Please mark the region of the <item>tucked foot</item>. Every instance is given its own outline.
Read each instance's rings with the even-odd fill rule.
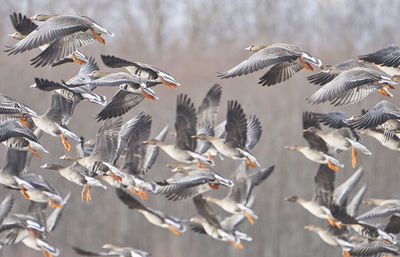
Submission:
[[[27,229],[28,233],[38,238],[40,236],[39,232],[35,231],[36,230]]]
[[[44,157],[42,155],[42,154],[39,153],[32,149],[32,148],[29,144],[28,146],[28,150],[33,154],[39,157],[40,158]]]
[[[72,60],[77,63],[81,65],[86,64],[86,62],[76,57],[76,55],[74,53],[70,56],[72,56]]]
[[[105,40],[98,34],[94,31],[94,28],[90,27],[91,32],[92,31],[94,38],[100,42],[100,43],[105,44]]]
[[[42,249],[42,253],[47,257],[55,257],[53,255],[48,252],[43,248]]]
[[[354,169],[357,165],[357,152],[353,146],[352,148],[352,166]]]
[[[122,181],[122,178],[121,177],[116,175],[110,170],[109,169],[110,176],[116,180],[120,182]]]
[[[168,225],[168,229],[176,235],[180,235],[181,233],[181,232],[172,226],[170,225]]]
[[[67,140],[67,139],[61,132],[60,137],[65,149],[69,152],[71,149],[71,147],[68,141]]]
[[[163,78],[159,77],[163,84],[164,85],[168,87],[169,88],[177,88],[177,85],[173,83],[169,83],[164,80]]]
[[[332,161],[328,161],[328,167],[332,170],[336,172],[339,171],[339,167],[331,162]]]
[[[242,211],[244,215],[253,226],[255,223],[255,222],[252,216],[245,210]]]
[[[388,97],[392,97],[392,95],[390,94],[385,90],[381,88],[377,90],[383,95]]]
[[[50,207],[54,209],[55,208],[63,208],[64,206],[59,204],[55,202],[52,202],[54,201],[50,198],[48,198],[48,203],[49,207]]]
[[[300,55],[299,59],[302,66],[307,70],[314,71],[314,68],[308,63],[304,62],[301,56]]]
[[[22,186],[18,187],[20,188],[20,191],[21,193],[24,197],[25,198],[28,200],[30,200],[30,196],[27,194],[27,190]]]
[[[350,257],[351,256],[349,251],[346,251],[342,250],[342,256],[345,257]]]
[[[30,128],[30,127],[29,123],[27,123],[25,114],[22,114],[20,117],[19,121],[27,127]]]
[[[144,91],[142,87],[141,91],[142,89],[142,93],[144,97],[151,100],[155,100],[155,97],[145,92],[145,89]]]
[[[211,183],[208,183],[209,187],[213,189],[218,190],[219,188],[219,186],[215,184]]]
[[[197,160],[198,168],[205,169],[207,168],[204,164],[203,165],[198,157]]]
[[[256,163],[252,162],[247,156],[245,158],[248,166],[253,167],[251,168],[256,168],[257,167]]]

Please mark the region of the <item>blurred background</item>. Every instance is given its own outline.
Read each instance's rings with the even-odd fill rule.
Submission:
[[[254,226],[244,222],[240,229],[253,237],[253,242],[244,244],[244,250],[239,250],[228,244],[188,231],[180,236],[151,225],[137,212],[130,210],[118,200],[113,189],[93,189],[91,204],[81,203],[80,188],[54,173],[38,168],[45,162],[62,162],[57,158],[65,153],[59,138],[44,135],[40,141],[51,153],[41,159],[35,158],[29,171],[45,175],[51,184],[63,195],[72,192],[72,197],[57,228],[47,240],[61,250],[60,256],[76,256],[70,246],[77,246],[90,250],[98,250],[105,243],[135,247],[152,253],[152,256],[328,256],[340,256],[340,249],[324,244],[317,235],[303,229],[306,224],[327,225],[298,206],[284,201],[284,197],[295,195],[311,200],[314,193],[313,179],[318,167],[298,153],[284,150],[284,145],[307,144],[302,137],[302,112],[306,110],[322,112],[342,110],[349,114],[356,114],[363,108],[370,108],[384,97],[378,93],[357,104],[338,108],[325,104],[310,106],[304,100],[319,88],[308,83],[305,77],[313,74],[309,71],[301,71],[288,81],[268,88],[256,84],[266,70],[230,80],[219,80],[215,72],[228,70],[251,54],[243,49],[252,44],[269,44],[281,42],[295,44],[328,64],[333,64],[371,52],[400,40],[398,32],[400,1],[346,0],[307,0],[285,1],[255,0],[240,1],[174,0],[130,0],[122,1],[96,0],[71,0],[63,1],[41,0],[3,0],[0,12],[0,44],[3,48],[16,43],[6,35],[14,32],[9,16],[12,12],[20,12],[29,16],[39,14],[79,13],[90,17],[115,34],[113,38],[105,36],[106,46],[96,42],[81,50],[87,56],[94,56],[101,68],[106,69],[100,59],[100,54],[108,54],[153,65],[169,72],[183,85],[175,91],[162,86],[156,89],[160,101],[145,101],[124,116],[125,121],[143,111],[153,116],[152,134],[155,136],[167,122],[173,132],[177,93],[187,93],[198,106],[213,83],[220,83],[223,89],[219,120],[225,119],[228,99],[238,99],[247,114],[258,114],[263,126],[263,136],[252,152],[264,168],[275,163],[275,171],[267,181],[258,188],[255,210],[259,217]],[[28,61],[39,53],[37,49],[29,52],[13,56],[0,51],[0,92],[25,102],[40,114],[44,113],[50,104],[51,95],[29,87],[37,76],[55,81],[68,80],[80,69],[74,63],[50,68],[33,68]],[[359,155],[360,164],[367,170],[361,184],[368,183],[366,197],[385,198],[399,198],[398,182],[400,178],[398,153],[390,151],[371,138],[365,138],[363,142],[373,152],[372,156]],[[100,124],[93,117],[101,110],[101,106],[81,101],[68,128],[86,138],[93,138]],[[177,217],[188,218],[196,214],[192,200],[174,202],[168,201],[162,196],[150,195],[145,205]],[[149,173],[149,179],[163,180],[172,174],[164,165],[173,161],[161,151],[157,161]],[[42,256],[42,254],[20,244],[1,249],[0,256]],[[350,153],[344,152],[336,157],[346,165],[337,175],[335,184],[339,184],[352,174]],[[228,177],[239,164],[238,160],[217,161],[218,170]],[[13,212],[24,212],[29,204],[20,194],[15,193],[17,199]],[[96,90],[110,100],[116,89],[102,88]],[[0,148],[0,166],[4,167],[5,146]],[[399,105],[396,89],[391,103]],[[0,189],[1,200],[8,190]],[[166,142],[174,142],[174,138],[169,136]],[[225,188],[219,195],[228,193]]]

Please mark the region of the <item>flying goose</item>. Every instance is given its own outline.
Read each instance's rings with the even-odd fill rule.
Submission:
[[[36,66],[43,66],[54,63],[73,53],[80,48],[87,45],[96,40],[105,45],[105,41],[101,36],[101,34],[107,34],[112,36],[113,34],[88,17],[77,14],[71,14],[49,15],[39,14],[31,17],[31,20],[44,21],[34,30],[12,47],[8,47],[5,51],[11,54],[18,54],[48,44],[48,45],[44,51],[36,57],[32,59],[32,64]]]
[[[25,16],[20,13],[14,13],[9,16],[10,17],[12,24],[16,31],[17,32],[7,35],[10,37],[19,40],[23,39],[38,27],[32,20]],[[87,62],[86,57],[80,52],[76,50],[76,51],[60,60],[53,63],[50,63],[50,67],[52,67],[66,63],[71,62],[76,62],[80,64],[83,64]],[[48,47],[48,44],[44,45],[38,47],[43,51]]]
[[[117,195],[121,201],[131,209],[133,209],[141,213],[148,221],[154,225],[164,228],[168,229],[175,234],[178,235],[186,231],[186,227],[183,223],[183,220],[178,219],[167,215],[160,211],[156,210],[146,207],[141,203],[134,197],[127,192],[122,189],[117,189]]]
[[[241,105],[236,101],[230,100],[232,101],[228,101],[227,121],[225,127],[226,134],[225,139],[211,136],[205,134],[201,134],[193,136],[192,137],[197,139],[209,141],[219,153],[229,158],[239,160],[246,160],[247,164],[252,167],[260,166],[257,160],[249,151],[258,141],[262,133],[262,129],[257,117],[254,116],[254,126],[248,127],[249,121],[248,121]]]
[[[367,97],[371,93],[377,91],[388,97],[394,97],[387,89],[393,89],[397,82],[393,81],[391,77],[385,73],[368,68],[360,67],[356,67],[342,72],[334,79],[322,87],[307,99],[306,102],[310,104],[317,104],[329,101],[332,104],[336,106],[349,104],[353,104],[362,100]]]
[[[33,115],[32,119],[36,126],[45,133],[56,137],[60,137],[65,149],[70,152],[71,147],[66,137],[70,137],[79,142],[80,138],[74,133],[67,129],[63,124],[67,123],[72,115],[74,107],[70,102],[60,95],[53,92],[51,105],[45,114],[34,117]]]
[[[101,247],[107,251],[94,252],[85,250],[77,247],[72,247],[76,253],[80,255],[91,256],[107,256],[138,257],[145,257],[150,256],[150,253],[137,249],[130,247],[121,247],[111,244],[105,244]]]
[[[180,85],[171,75],[166,72],[147,64],[143,64],[138,62],[129,61],[110,55],[101,55],[104,64],[109,67],[114,68],[122,68],[126,69],[130,73],[136,75],[143,80],[149,80],[161,83],[170,88],[172,87],[176,88],[180,86]]]
[[[312,63],[322,69],[322,63],[320,60],[313,57],[308,53],[302,50],[298,47],[294,45],[282,43],[278,43],[267,46],[252,45],[245,49],[255,53],[247,59],[228,71],[227,72],[219,73],[219,78],[230,78],[243,75],[246,75],[267,67],[272,66],[272,68],[259,79],[259,84],[270,86],[284,81],[290,78],[297,72],[304,68],[313,71]]]
[[[164,151],[172,158],[180,162],[189,164],[197,162],[199,167],[204,168],[206,167],[201,162],[209,163],[213,164],[213,161],[209,160],[205,157],[195,152],[196,148],[197,141],[195,140],[196,134],[196,126],[197,122],[196,111],[193,103],[188,95],[184,94],[180,94],[177,98],[176,117],[175,125],[176,135],[176,142],[174,145],[170,145],[155,139],[147,140],[142,143],[146,144],[155,145],[159,147]]]
[[[212,197],[206,196],[202,197],[207,201],[214,203],[219,206],[226,211],[233,214],[244,214],[251,224],[254,224],[254,219],[257,219],[257,217],[249,204],[250,202],[250,198],[254,197],[254,193],[253,191],[254,187],[258,185],[264,181],[274,170],[274,166],[262,169],[259,171],[248,175],[247,169],[247,165],[243,161],[232,176],[232,181],[235,186],[231,187],[229,192],[223,199]]]
[[[319,72],[318,73],[307,77],[308,81],[313,84],[322,86],[328,83],[338,76],[338,75],[344,71],[351,69],[355,67],[365,67],[367,66],[358,61],[351,59],[334,65],[325,65],[323,70]]]

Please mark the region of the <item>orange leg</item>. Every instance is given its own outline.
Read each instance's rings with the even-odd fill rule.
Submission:
[[[68,141],[67,140],[67,139],[61,132],[60,137],[65,149],[69,152],[71,149],[71,147]]]
[[[328,161],[328,167],[332,170],[336,172],[339,171],[339,167],[334,164],[330,161]]]
[[[91,197],[91,193],[90,195],[91,191],[91,186],[88,186],[88,188],[86,194],[86,198],[87,202],[90,202],[92,198]]]
[[[299,59],[302,66],[307,70],[314,71],[314,68],[309,64],[304,62],[301,56],[300,55]]]
[[[250,159],[246,156],[245,158],[248,166],[253,167],[251,168],[256,168],[257,166],[254,162],[250,161]]]
[[[48,252],[43,248],[42,249],[42,253],[47,257],[55,257],[53,255]]]
[[[49,207],[54,208],[63,208],[64,206],[52,201],[52,199],[50,198],[48,198],[48,203]]]
[[[251,215],[246,211],[244,210],[242,211],[244,215],[253,226],[255,223],[254,218],[253,220],[253,216],[252,218]]]
[[[143,87],[142,89],[142,93],[144,97],[151,100],[155,100],[155,97],[148,94],[143,90]]]
[[[21,193],[24,197],[25,198],[28,200],[30,200],[30,196],[27,194],[27,190],[22,186],[18,187],[20,188]]]
[[[328,222],[333,228],[335,225],[335,221],[330,217],[328,217]]]
[[[202,169],[206,169],[207,167],[201,163],[200,159],[198,157],[197,160],[198,168]]]
[[[380,89],[377,90],[383,95],[389,97],[391,97],[386,91],[380,88]]]
[[[384,87],[389,89],[393,89],[394,91],[395,87],[386,83],[381,83],[380,85]]]
[[[351,256],[349,251],[346,251],[342,250],[342,256],[345,257],[350,257]]]
[[[122,181],[122,178],[116,175],[110,170],[109,169],[110,176],[116,180],[120,182]]]
[[[105,40],[98,34],[94,31],[94,28],[90,27],[91,32],[92,31],[94,38],[100,42],[100,43],[105,44]]]
[[[147,194],[144,190],[143,188],[139,187],[140,192],[139,190],[139,196],[140,196],[142,200],[147,200],[148,198]]]
[[[236,248],[239,249],[243,249],[243,245],[239,242],[240,243],[236,243],[236,242],[229,240],[226,241],[230,243]]]
[[[353,146],[352,148],[352,166],[354,169],[357,165],[357,152]]]
[[[215,184],[209,183],[208,182],[209,187],[213,189],[218,190],[219,188],[219,186]]]
[[[170,225],[168,225],[168,229],[176,235],[180,235],[182,233],[180,231]]]
[[[86,62],[76,57],[76,56],[73,52],[72,55],[72,60],[77,63],[81,65],[86,64]]]
[[[38,238],[40,236],[39,232],[29,229],[27,229],[28,233]]]
[[[87,184],[84,184],[83,188],[81,192],[81,199],[82,203],[86,198],[85,195],[86,187],[87,189]]]
[[[22,114],[20,117],[19,121],[27,127],[30,128],[29,122],[28,124],[26,120],[25,114]]]
[[[42,154],[39,153],[32,149],[30,145],[28,145],[28,147],[29,151],[33,152],[31,153],[39,157],[40,158],[42,158]]]
[[[164,80],[163,78],[159,77],[163,84],[169,88],[177,88],[177,85],[173,83],[169,83]]]

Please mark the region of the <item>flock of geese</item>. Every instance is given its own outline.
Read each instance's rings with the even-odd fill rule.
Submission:
[[[30,18],[18,13],[12,13],[11,20],[16,32],[8,36],[20,41],[13,46],[7,46],[5,52],[12,55],[39,48],[42,52],[30,61],[33,66],[53,66],[74,62],[80,65],[79,73],[67,81],[56,82],[41,78],[34,78],[33,88],[52,93],[51,103],[46,113],[40,116],[32,108],[9,96],[0,95],[0,140],[8,148],[5,164],[0,174],[0,184],[11,190],[0,205],[0,247],[21,242],[33,249],[43,252],[46,257],[59,256],[59,250],[47,241],[68,202],[70,194],[63,197],[43,176],[30,172],[30,160],[50,153],[39,143],[42,135],[58,136],[67,153],[71,151],[70,139],[77,141],[76,155],[66,154],[60,157],[64,164],[46,163],[39,168],[57,171],[60,176],[82,188],[80,195],[82,202],[92,200],[91,187],[104,188],[115,187],[117,196],[128,208],[138,211],[151,223],[179,235],[189,227],[192,231],[205,234],[217,240],[231,243],[235,248],[243,248],[242,241],[252,241],[251,237],[238,229],[243,220],[254,224],[257,216],[253,209],[255,198],[255,187],[262,183],[274,171],[274,165],[264,169],[251,151],[258,142],[262,133],[261,123],[257,115],[247,115],[238,101],[229,100],[225,121],[217,124],[222,88],[217,84],[211,87],[200,106],[196,108],[189,96],[184,94],[177,95],[175,127],[175,144],[167,144],[168,125],[152,139],[151,134],[152,116],[142,112],[123,124],[122,116],[146,99],[150,101],[159,99],[154,89],[157,84],[176,89],[181,86],[170,74],[153,66],[108,55],[101,55],[102,62],[111,71],[101,71],[94,58],[87,58],[79,49],[94,42],[105,44],[103,35],[114,36],[109,31],[88,17],[80,15],[36,15]],[[381,101],[368,111],[349,116],[342,112],[323,113],[303,112],[303,136],[310,146],[293,145],[284,148],[302,153],[307,159],[320,164],[315,180],[316,194],[311,202],[294,195],[284,199],[299,204],[317,217],[328,221],[327,229],[311,225],[304,228],[316,232],[324,242],[342,248],[342,256],[380,256],[384,253],[400,255],[398,234],[400,230],[400,200],[369,199],[366,203],[377,206],[358,216],[358,210],[367,186],[362,186],[349,202],[349,196],[363,175],[364,169],[360,168],[340,186],[334,188],[335,172],[344,166],[334,155],[342,151],[351,151],[353,168],[357,166],[358,151],[368,156],[373,153],[361,143],[362,135],[374,137],[390,150],[400,150],[400,109],[387,101]],[[399,82],[400,48],[392,45],[370,54],[334,65],[323,65],[319,59],[293,45],[280,43],[267,46],[251,46],[245,49],[255,53],[229,71],[217,74],[220,78],[227,79],[255,72],[267,67],[271,68],[259,79],[259,84],[271,86],[285,81],[304,68],[313,72],[316,67],[321,71],[308,77],[309,82],[322,87],[306,100],[310,104],[328,102],[336,106],[357,103],[376,91],[387,97],[393,96],[390,92]],[[87,140],[70,131],[67,126],[78,103],[84,99],[104,107],[96,116],[100,126],[94,138]],[[183,219],[170,216],[144,205],[149,193],[158,194],[174,201],[191,198],[199,215]],[[148,252],[128,247],[121,247],[106,243],[99,252],[73,247],[77,254],[90,256],[149,256]],[[168,179],[157,181],[146,181],[146,176],[157,157],[160,148],[176,162],[167,165],[174,174]],[[215,158],[241,160],[238,168],[228,178],[217,171]],[[27,213],[11,213],[16,189],[31,203]],[[94,92],[95,87],[119,87],[111,101],[107,102],[105,97]],[[205,194],[220,187],[228,187],[230,192],[223,198],[216,198]],[[211,204],[217,205],[230,215],[222,217],[216,215]],[[369,221],[377,217],[391,217],[385,224],[376,224]],[[328,132],[322,130],[322,125],[333,129]]]

